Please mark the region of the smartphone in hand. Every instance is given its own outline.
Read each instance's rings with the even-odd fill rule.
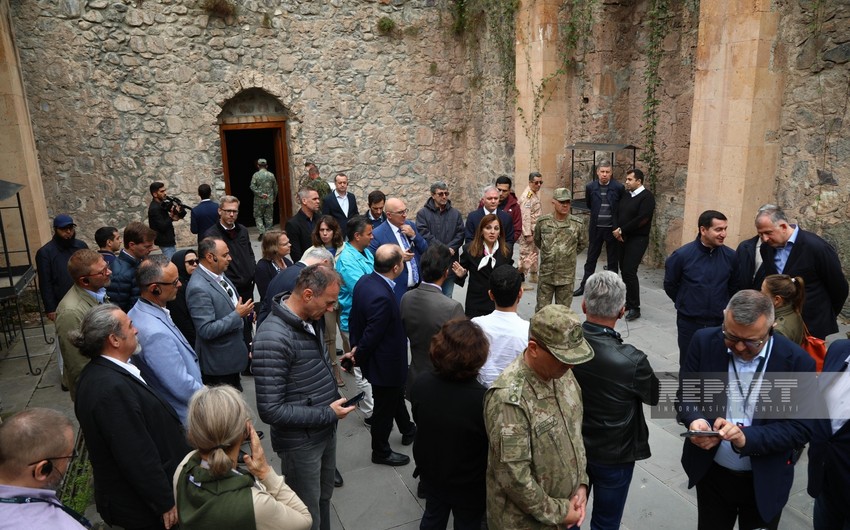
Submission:
[[[360,392],[342,404],[343,407],[350,407],[358,403],[364,399],[365,397],[365,392]]]

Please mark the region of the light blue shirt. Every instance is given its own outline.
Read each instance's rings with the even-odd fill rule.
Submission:
[[[787,241],[784,247],[775,249],[774,261],[777,271],[782,274],[787,263],[788,258],[796,241],[799,231],[799,226],[791,225],[794,226],[794,231]]]
[[[106,296],[106,288],[102,287],[97,292],[86,289],[84,289],[87,293],[91,295],[96,300],[98,304],[103,304]]]
[[[340,326],[341,331],[348,333],[348,322],[353,299],[353,289],[359,279],[364,275],[374,271],[374,256],[367,250],[360,252],[347,241],[336,259],[335,268],[342,278],[343,282],[341,286],[338,299],[340,311]]]

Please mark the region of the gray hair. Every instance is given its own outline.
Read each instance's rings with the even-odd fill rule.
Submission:
[[[542,176],[540,172],[536,171],[529,173],[529,182],[533,181],[534,179],[538,177],[542,178]]]
[[[762,315],[766,316],[769,328],[774,322],[774,307],[770,298],[759,291],[748,289],[739,291],[730,300],[726,308],[734,322],[743,326],[749,326],[756,322]]]
[[[486,196],[487,193],[491,191],[496,191],[497,193],[499,192],[498,187],[497,189],[495,185],[489,185],[484,188],[482,193],[482,197]]]
[[[323,247],[318,247],[314,246],[307,249],[302,256],[300,261],[308,265],[314,265],[326,260],[332,266],[334,262],[334,258],[330,251]]]
[[[171,261],[163,254],[150,256],[140,264],[136,272],[136,280],[137,284],[140,288],[157,282],[161,280],[163,276],[164,269],[170,265]]]
[[[303,188],[298,191],[298,195],[299,201],[303,201],[308,199],[310,195],[310,193],[316,191],[310,188]]]
[[[448,188],[447,184],[443,181],[435,181],[430,187],[430,193],[433,195],[438,189],[441,190],[447,190]]]
[[[598,162],[596,167],[598,168],[596,169],[604,167],[613,168],[613,167],[612,163],[608,160],[607,159],[603,159]]]
[[[240,200],[236,197],[232,195],[222,195],[220,199],[220,204],[229,203],[234,203],[239,204]]]
[[[78,330],[72,330],[69,334],[72,344],[77,347],[84,356],[92,359],[100,356],[103,352],[106,341],[111,334],[124,338],[117,314],[123,312],[116,304],[102,304],[91,309],[84,317]]]
[[[295,286],[293,290],[293,294],[300,294],[306,289],[310,289],[314,295],[322,295],[328,287],[334,284],[342,285],[342,281],[341,277],[337,271],[331,267],[316,264],[308,266],[299,273]]]
[[[776,225],[781,222],[788,222],[786,214],[779,206],[772,204],[765,204],[760,207],[757,213],[755,220],[758,224],[758,220],[763,217],[768,217],[773,225]]]
[[[62,455],[67,449],[67,440],[64,435],[67,430],[73,431],[72,423],[64,414],[52,409],[35,407],[24,410],[12,416],[0,424],[0,468],[10,477],[17,476],[27,471],[30,462],[35,462]]]
[[[607,318],[618,318],[625,304],[626,292],[626,286],[617,273],[605,270],[591,275],[586,282],[584,300],[588,314]]]

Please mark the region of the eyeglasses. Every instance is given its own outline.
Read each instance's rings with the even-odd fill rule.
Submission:
[[[190,259],[184,261],[185,264],[190,265],[197,266],[199,263],[199,259]]]
[[[27,464],[29,466],[35,465],[41,462],[46,460],[48,461],[64,459],[72,459],[78,456],[76,449],[73,449],[71,455],[65,456],[51,457],[43,458],[31,463]]]
[[[542,185],[543,181],[541,180],[535,180],[530,183],[533,185]]]
[[[109,276],[109,272],[110,270],[108,265],[107,265],[97,273],[95,273],[81,276],[81,278],[85,278],[97,276],[103,276],[105,277]]]
[[[402,210],[395,212],[386,211],[387,214],[404,215],[406,215],[407,214],[409,210],[407,209],[403,209],[405,210]]]
[[[449,191],[437,191],[436,190],[435,195],[443,197],[448,197],[449,195]]]
[[[237,215],[239,212],[239,210],[237,209],[222,209],[221,211],[224,213],[233,215]]]
[[[176,279],[172,282],[151,282],[147,284],[145,284],[145,286],[152,285],[161,285],[166,286],[171,285],[169,286],[177,287],[180,282],[180,278]]]
[[[770,330],[761,340],[755,340],[743,339],[727,332],[725,328],[725,322],[721,327],[724,340],[727,344],[729,346],[735,345],[742,342],[748,349],[758,351],[765,344],[770,333]]]

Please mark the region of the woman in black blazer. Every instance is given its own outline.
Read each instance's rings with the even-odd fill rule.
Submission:
[[[255,276],[255,282],[259,295],[259,302],[262,302],[265,296],[269,285],[272,279],[281,271],[292,265],[292,263],[286,256],[290,253],[291,244],[287,235],[280,230],[269,230],[264,235],[262,241],[262,253],[263,257],[257,261]]]

